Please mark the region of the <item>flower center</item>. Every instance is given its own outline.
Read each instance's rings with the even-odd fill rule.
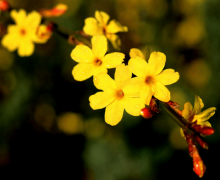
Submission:
[[[155,79],[151,76],[147,76],[145,79],[145,83],[150,86],[154,84],[155,83]]]
[[[96,59],[94,62],[94,65],[97,66],[101,66],[102,65],[102,61],[100,59]]]
[[[23,37],[26,33],[25,29],[21,29],[20,32],[20,33]]]
[[[117,91],[116,90],[116,95],[117,99],[122,99],[124,97],[124,93],[121,89]]]

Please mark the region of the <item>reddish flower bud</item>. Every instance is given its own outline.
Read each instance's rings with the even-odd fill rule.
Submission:
[[[150,108],[146,108],[146,107],[142,109],[140,113],[142,117],[146,118],[147,119],[151,118],[154,114]]]
[[[200,132],[204,135],[210,135],[214,134],[215,131],[214,130],[212,127],[205,126],[202,128],[202,132]]]
[[[193,156],[192,154],[193,160],[193,170],[200,178],[203,177],[204,173],[205,173],[206,167],[203,162],[201,158],[195,145],[193,147]]]
[[[0,3],[0,11],[8,11],[10,9],[10,5],[9,5],[8,1],[4,0],[1,0]]]

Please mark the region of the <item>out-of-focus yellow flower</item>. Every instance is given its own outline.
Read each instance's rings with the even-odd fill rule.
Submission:
[[[216,108],[215,107],[211,107],[202,112],[201,111],[201,110],[204,106],[202,99],[198,96],[197,95],[195,96],[194,109],[189,101],[184,104],[184,108],[182,112],[182,116],[189,122],[192,123],[196,121],[196,124],[203,126],[205,125],[206,126],[211,127],[211,125],[207,120],[212,117],[215,113]],[[182,128],[181,129],[181,134],[184,138],[184,134]]]
[[[61,3],[57,5],[53,8],[51,9],[44,9],[40,10],[39,14],[40,13],[43,17],[55,17],[63,15],[66,11],[68,7],[64,4]]]
[[[138,77],[133,78],[133,84],[135,84],[135,86],[139,86],[140,90],[140,97],[143,102],[148,106],[152,97],[153,96],[160,100],[164,102],[168,102],[170,99],[170,94],[169,90],[163,85],[169,85],[175,83],[179,78],[179,73],[174,71],[173,69],[167,69],[163,71],[162,71],[165,65],[166,57],[163,53],[159,52],[152,52],[149,59],[148,63],[142,58],[138,54],[137,56],[130,59],[128,64],[133,74],[134,74]]]
[[[144,108],[144,103],[142,103],[139,97],[139,89],[132,85],[131,76],[132,78],[132,73],[129,68],[129,67],[123,64],[120,65],[116,67],[115,78],[115,82],[108,74],[104,73],[101,73],[98,75],[94,77],[94,85],[95,85],[97,89],[103,90],[103,92],[98,92],[95,94],[89,97],[90,105],[94,110],[99,109],[106,107],[105,114],[105,119],[106,123],[111,125],[113,126],[118,124],[121,120],[123,116],[124,108],[126,112],[134,116],[139,116],[140,114],[141,109]]]
[[[43,43],[47,42],[43,39],[38,38],[36,34],[37,29],[41,21],[41,17],[39,13],[35,11],[31,12],[27,16],[25,10],[22,9],[17,12],[16,10],[12,10],[10,14],[12,18],[15,22],[15,25],[9,25],[8,28],[8,34],[6,34],[3,38],[1,42],[3,46],[7,48],[10,51],[15,51],[17,48],[19,56],[29,56],[33,54],[34,50],[34,43],[32,42],[39,43]]]
[[[91,17],[85,19],[85,26],[83,27],[83,31],[87,34],[92,36],[97,35],[105,35],[110,41],[115,49],[119,50],[120,48],[121,42],[118,35],[114,34],[120,32],[127,32],[128,30],[126,26],[122,26],[119,22],[115,20],[111,20],[108,25],[109,17],[110,16],[106,13],[102,11],[96,11],[95,14],[95,18]]]
[[[40,25],[37,30],[36,35],[37,33],[38,38],[46,41],[51,37],[52,33],[52,29],[48,28],[48,26],[44,25]]]
[[[70,112],[66,112],[66,113],[60,116],[57,121],[57,125],[60,130],[68,135],[76,134],[81,133],[83,132],[84,126],[83,128],[84,124],[83,120],[81,116],[81,115],[74,113]]]
[[[113,52],[115,53],[110,53],[106,55],[105,54],[107,51],[107,40],[105,36],[101,35],[97,35],[92,38],[92,50],[88,47],[84,45],[77,45],[73,50],[71,53],[71,58],[77,62],[79,62],[79,64],[74,67],[72,73],[74,79],[78,81],[82,81],[87,79],[91,77],[92,75],[96,75],[103,72],[107,74],[107,68],[114,68],[118,65],[121,64],[125,56],[123,53]]]

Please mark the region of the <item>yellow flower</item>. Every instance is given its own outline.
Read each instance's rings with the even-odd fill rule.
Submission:
[[[110,53],[106,55],[105,54],[107,51],[107,40],[105,36],[101,35],[97,35],[92,38],[92,50],[88,47],[84,45],[77,45],[73,50],[71,53],[71,58],[77,62],[80,62],[74,68],[72,72],[74,79],[78,81],[82,81],[87,79],[91,77],[92,75],[96,75],[102,72],[107,73],[107,68],[114,68],[118,65],[122,63],[123,59],[126,56],[122,53],[114,52],[115,53]]]
[[[34,43],[32,42],[39,43],[43,43],[47,42],[43,39],[39,39],[36,34],[37,29],[41,21],[41,17],[39,13],[35,11],[32,12],[27,15],[26,16],[26,12],[22,9],[17,12],[16,10],[12,10],[10,14],[12,18],[15,22],[15,25],[9,25],[8,28],[8,34],[6,34],[3,38],[1,42],[3,46],[7,48],[10,51],[15,51],[17,48],[19,56],[29,56],[33,54],[34,50]]]
[[[138,77],[133,78],[133,84],[140,87],[140,97],[143,102],[148,106],[152,97],[152,96],[164,102],[168,102],[170,99],[170,94],[169,90],[163,85],[169,85],[175,83],[179,78],[179,73],[174,71],[173,69],[167,69],[163,71],[162,71],[165,65],[166,57],[163,53],[159,52],[152,52],[149,59],[148,63],[142,58],[143,54],[140,55],[140,52],[136,51],[136,56],[134,52],[133,53],[133,57],[130,59],[128,64],[133,74],[134,74]],[[132,54],[131,51],[130,54]]]
[[[83,27],[83,31],[87,34],[92,36],[97,35],[105,35],[110,41],[115,49],[120,49],[121,42],[118,35],[117,35],[114,33],[121,32],[127,32],[128,30],[126,26],[122,26],[119,22],[115,20],[111,20],[108,25],[109,17],[110,16],[106,13],[102,11],[96,11],[95,14],[95,18],[91,17],[85,19],[85,26]]]
[[[197,95],[195,96],[194,109],[189,101],[184,104],[184,108],[182,112],[182,116],[189,122],[192,123],[196,121],[196,124],[199,125],[203,126],[205,125],[209,127],[211,127],[211,125],[207,120],[212,117],[215,113],[216,108],[215,107],[211,107],[202,112],[201,111],[201,110],[204,106],[202,99],[198,96]],[[185,137],[183,131],[181,127],[181,134],[184,138]]]
[[[118,124],[121,120],[123,116],[124,108],[126,112],[134,116],[139,116],[140,114],[141,109],[144,108],[144,103],[142,103],[139,97],[139,89],[133,87],[130,80],[131,80],[132,74],[128,66],[122,64],[116,67],[115,78],[115,82],[108,74],[104,73],[101,73],[98,75],[94,77],[94,85],[95,85],[97,89],[103,90],[103,92],[98,92],[95,94],[89,97],[90,105],[94,110],[99,109],[106,107],[105,114],[105,119],[106,123],[111,125],[113,126]]]

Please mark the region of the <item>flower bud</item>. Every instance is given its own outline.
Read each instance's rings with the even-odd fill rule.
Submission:
[[[8,1],[4,0],[1,0],[0,3],[0,11],[8,11],[10,9],[10,5],[9,5]]]
[[[146,107],[142,109],[140,113],[142,117],[146,118],[147,119],[151,118],[154,114],[152,110],[149,108]]]
[[[192,154],[193,160],[193,170],[200,178],[203,177],[204,173],[205,173],[206,167],[203,162],[200,156],[196,147],[197,146],[193,146],[193,156]]]

